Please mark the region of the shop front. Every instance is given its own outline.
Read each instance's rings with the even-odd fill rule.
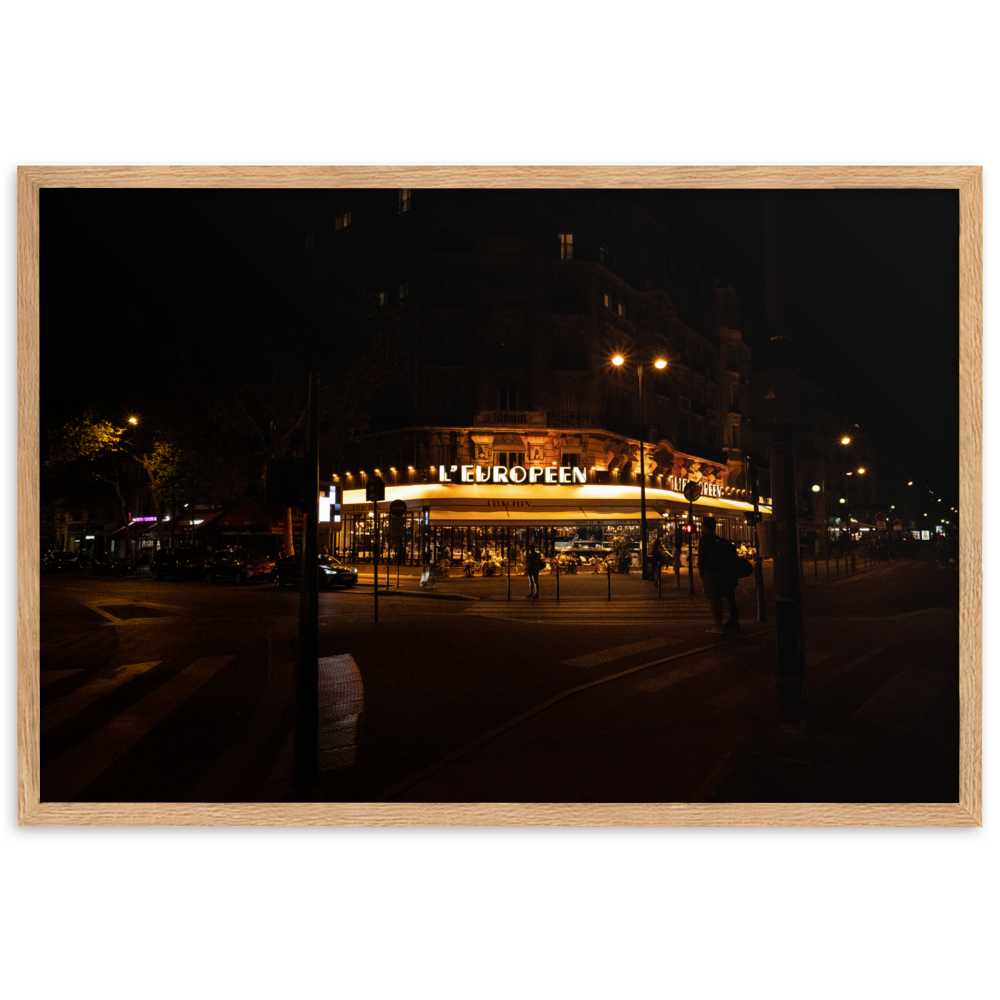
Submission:
[[[378,533],[374,506],[360,489],[344,490],[342,530],[329,533],[331,551],[349,562],[370,562],[378,539],[379,560],[414,566],[443,559],[480,562],[485,553],[519,561],[530,542],[549,558],[574,541],[607,553],[617,539],[633,539],[638,553],[641,507],[640,486],[587,482],[587,470],[544,468],[501,470],[506,476],[491,475],[488,482],[479,467],[468,466],[457,469],[439,468],[433,482],[386,486],[384,500],[378,503]],[[672,550],[691,515],[696,539],[704,516],[711,515],[719,521],[719,533],[737,543],[752,544],[753,531],[746,518],[753,505],[727,496],[721,488],[709,489],[691,506],[682,493],[684,482],[670,479],[668,484],[679,488],[648,487],[644,490],[649,548],[660,538]],[[406,505],[403,516],[391,515],[388,506],[398,499]],[[769,518],[770,508],[762,504],[761,513]]]

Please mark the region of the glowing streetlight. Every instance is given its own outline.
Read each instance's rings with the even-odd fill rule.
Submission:
[[[134,416],[132,416],[128,418],[128,422],[129,424],[134,426],[138,424],[138,419]]]
[[[643,420],[642,387],[643,363],[637,363],[638,386],[640,461],[640,548],[642,563],[642,575],[646,580],[647,552],[647,531],[645,489],[644,432]],[[619,353],[610,358],[613,365],[620,367],[624,364],[625,358]],[[653,366],[658,370],[664,369],[667,364],[666,359],[658,358],[653,360]]]
[[[840,442],[841,445],[849,445],[851,442],[851,438],[845,435]]]

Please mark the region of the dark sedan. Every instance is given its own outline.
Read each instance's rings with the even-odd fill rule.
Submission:
[[[357,569],[344,564],[336,556],[320,555],[318,559],[318,584],[320,588],[353,587],[359,579]],[[278,560],[271,577],[275,587],[281,587],[286,585],[297,586],[301,583],[301,557],[294,556]]]
[[[150,572],[155,580],[168,579],[182,580],[189,579],[199,579],[203,576],[206,552],[190,549],[182,550],[162,550],[156,553],[150,563]]]
[[[204,562],[204,576],[209,583],[218,580],[230,580],[239,584],[270,577],[276,562],[272,558],[265,556],[256,556],[236,547],[210,553]]]
[[[67,572],[78,573],[82,571],[82,566],[76,553],[67,551],[53,551],[45,554],[41,561],[41,572]]]

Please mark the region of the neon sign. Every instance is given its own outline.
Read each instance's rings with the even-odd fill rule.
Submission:
[[[439,483],[514,484],[537,484],[564,485],[585,484],[587,480],[586,468],[574,467],[537,467],[525,468],[521,466],[508,467],[498,466],[451,465],[450,467],[438,465]],[[458,479],[453,479],[452,475],[457,475]]]

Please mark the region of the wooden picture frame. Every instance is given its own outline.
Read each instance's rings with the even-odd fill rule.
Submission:
[[[972,485],[982,481],[983,216],[982,167],[133,167],[21,167],[17,176],[18,430],[18,820],[21,825],[214,825],[511,826],[980,826],[982,822],[982,497]],[[830,188],[947,188],[959,191],[960,236],[960,426],[962,535],[960,618],[960,802],[929,804],[525,804],[511,803],[455,804],[354,803],[306,804],[40,803],[39,554],[35,541],[39,536],[39,192],[43,187],[171,187],[385,187]]]

